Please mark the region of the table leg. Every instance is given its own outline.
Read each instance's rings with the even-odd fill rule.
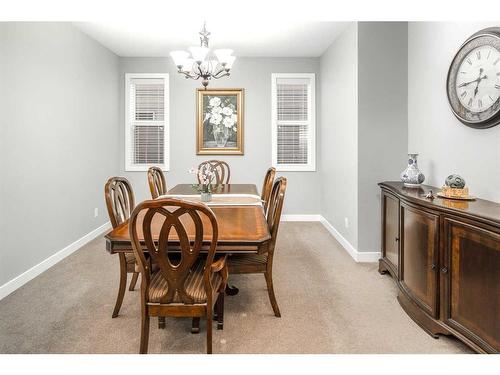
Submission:
[[[193,317],[192,320],[192,324],[191,333],[196,334],[198,334],[200,331],[200,318],[198,317]],[[212,324],[208,322],[207,322],[207,324]]]

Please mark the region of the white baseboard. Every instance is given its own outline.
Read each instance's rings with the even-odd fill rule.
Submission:
[[[351,243],[336,230],[326,219],[327,218],[322,217],[321,222],[323,225],[330,233],[342,246],[355,261],[357,261],[357,254],[358,252]]]
[[[378,262],[381,257],[381,253],[379,252],[366,252],[358,251],[357,254],[357,262]]]
[[[282,215],[282,221],[320,221],[323,225],[330,233],[342,246],[348,253],[356,262],[377,262],[380,257],[380,252],[362,252],[357,250],[346,238],[341,235],[339,231],[334,228],[322,215]]]
[[[0,286],[0,300],[13,292],[34,278],[77,250],[103,233],[111,228],[110,222],[106,222],[106,223],[97,228],[64,248],[38,264],[34,266],[15,278]]]
[[[281,220],[282,221],[321,221],[322,216],[320,215],[305,215],[295,214],[291,214],[289,215],[282,215]]]
[[[380,252],[362,252],[357,250],[345,237],[341,235],[339,231],[332,226],[322,215],[321,218],[321,222],[324,226],[341,245],[356,262],[377,262],[380,257]]]

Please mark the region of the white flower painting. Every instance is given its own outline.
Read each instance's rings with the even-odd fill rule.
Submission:
[[[227,153],[242,154],[242,138],[239,133],[242,128],[242,118],[240,113],[242,102],[242,89],[234,89],[230,90],[199,90],[199,109],[203,112],[198,114],[198,118],[203,120],[199,123],[198,136],[202,138],[198,140],[198,153],[209,153],[213,154],[222,153]]]

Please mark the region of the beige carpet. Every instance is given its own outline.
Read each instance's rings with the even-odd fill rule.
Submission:
[[[225,327],[223,331],[214,330],[214,353],[467,353],[471,351],[455,338],[444,337],[433,339],[414,323],[403,311],[396,300],[397,289],[390,277],[378,275],[376,263],[355,263],[352,259],[319,223],[284,222],[280,229],[274,276],[276,292],[282,314],[282,318],[275,318],[268,300],[264,277],[260,275],[233,276],[231,281],[241,289],[237,296],[226,297]],[[126,293],[120,317],[111,318],[118,282],[118,258],[105,252],[104,239],[98,238],[27,284],[0,302],[0,353],[138,353],[140,318],[138,291]],[[205,330],[203,321],[200,335],[190,334],[190,319],[167,318],[167,329],[158,331],[156,319],[152,320],[149,353],[205,353]]]

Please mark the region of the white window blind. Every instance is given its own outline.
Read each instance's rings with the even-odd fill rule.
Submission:
[[[315,171],[315,74],[272,74],[272,124],[273,166],[280,170],[287,171]]]
[[[168,74],[126,74],[126,143],[125,147],[126,153],[126,171],[143,171],[154,165],[160,167],[165,170],[169,170],[168,139]]]

